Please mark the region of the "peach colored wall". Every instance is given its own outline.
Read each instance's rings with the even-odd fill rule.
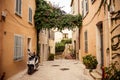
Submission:
[[[117,36],[115,35],[120,35],[120,24],[119,26],[120,22],[120,19],[117,20],[115,21],[116,20],[112,21],[112,28],[111,26],[112,30],[118,25],[119,25],[112,33],[112,37]],[[120,10],[120,5],[119,7],[120,1],[120,0],[116,0],[118,1],[115,1],[115,12],[119,10]],[[112,60],[114,61],[118,61],[120,64],[120,56],[118,56],[114,59]],[[112,54],[117,53],[119,53],[120,55],[120,49],[116,51],[112,51]],[[114,38],[114,43],[115,45],[118,41],[118,38]],[[115,15],[111,16],[111,17],[115,17],[113,16]],[[119,46],[120,48],[120,45]]]
[[[81,43],[80,41],[81,50],[80,48],[81,52],[81,56],[80,56],[82,60],[82,57],[88,54],[91,54],[97,57],[97,50],[98,46],[99,46],[101,45],[97,45],[97,41],[98,37],[97,39],[98,35],[97,34],[98,32],[96,24],[100,21],[104,22],[103,23],[103,46],[104,46],[103,48],[104,52],[104,56],[107,56],[105,55],[106,53],[106,49],[108,46],[108,28],[107,17],[104,17],[108,15],[104,14],[104,11],[103,6],[100,11],[97,15],[96,15],[92,21],[91,20],[95,13],[98,9],[100,2],[99,0],[96,0],[92,5],[91,0],[87,0],[90,2],[88,2],[89,10],[88,14],[84,17],[83,21],[83,25],[80,33],[80,39]],[[88,53],[85,53],[85,49],[83,48],[85,48],[84,41],[84,33],[87,29],[88,37]],[[80,4],[81,4],[81,0],[80,0]],[[80,12],[82,12],[81,9]],[[105,57],[104,60],[105,62]]]
[[[0,77],[1,75],[1,62],[2,50],[2,28],[3,30],[2,26],[1,15],[0,18]],[[0,3],[0,12],[2,9],[2,5],[1,7],[2,3],[2,0]]]
[[[78,59],[78,53],[79,53],[79,29],[77,28],[74,29],[74,31],[72,32],[72,43],[74,48],[73,49],[75,49],[76,53],[77,53],[76,55]],[[71,0],[71,8],[72,8],[72,13],[73,15],[77,15],[78,14],[78,0]],[[76,45],[74,44],[74,41],[76,41]],[[79,5],[80,6],[80,4]],[[76,48],[76,49],[75,48]]]
[[[89,5],[89,11],[85,18],[83,20],[83,26],[81,32],[82,30],[81,35],[80,39],[81,37],[82,41],[81,39],[81,50],[83,54],[83,56],[86,54],[91,54],[96,55],[96,30],[97,26],[96,25],[98,22],[103,20],[104,18],[103,19],[104,15],[103,16],[102,12],[98,15],[96,15],[96,16],[92,21],[90,24],[88,24],[94,15],[92,14],[96,14],[95,13],[98,8],[98,3],[99,5],[100,1],[95,1],[95,3],[91,4],[91,2],[92,1],[88,0],[89,2],[88,1]],[[84,48],[85,47],[84,44],[84,33],[87,29],[88,35],[88,53],[85,53]]]
[[[48,30],[47,29],[45,30],[41,30],[39,34],[39,39],[40,49],[41,47],[40,52],[41,60],[40,61],[42,65],[43,61],[46,61],[48,58],[48,44],[49,46],[48,41]]]
[[[27,61],[27,39],[29,38],[33,39],[31,40],[32,42],[30,43],[32,43],[31,47],[31,51],[36,51],[36,32],[34,26],[34,19],[31,25],[30,23],[29,25],[28,20],[28,15],[29,17],[28,13],[29,7],[28,9],[29,5],[32,9],[33,15],[34,17],[35,5],[35,1],[33,0],[22,0],[22,16],[20,17],[15,14],[15,0],[1,0],[3,1],[2,5],[1,4],[2,8],[2,10],[4,10],[7,14],[5,22],[4,21],[2,25],[3,29],[3,33],[4,31],[3,38],[2,47],[3,49],[1,59],[2,59],[1,66],[1,70],[2,68],[1,72],[6,72],[6,78],[10,77],[15,74],[21,71],[27,67],[26,65]],[[18,61],[14,61],[14,35],[17,35],[15,34],[20,35],[23,37],[23,56],[22,60]]]

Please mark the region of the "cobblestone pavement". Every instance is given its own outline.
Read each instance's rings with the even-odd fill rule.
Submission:
[[[62,59],[58,60],[52,61],[47,61],[43,63],[43,66],[39,66],[38,71],[34,72],[32,75],[28,75],[25,69],[24,74],[20,74],[16,76],[20,76],[19,77],[8,79],[11,80],[93,80],[91,76],[88,74],[87,75],[85,74],[84,73],[85,68],[83,64],[81,62],[74,60],[66,60]]]

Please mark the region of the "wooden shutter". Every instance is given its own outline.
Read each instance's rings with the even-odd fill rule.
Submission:
[[[84,32],[85,42],[85,52],[88,52],[88,38],[87,31]]]
[[[14,60],[18,60],[22,58],[23,56],[23,48],[22,50],[23,46],[22,43],[23,45],[22,38],[21,36],[16,36],[15,34],[14,43]]]
[[[21,16],[21,4],[22,4],[21,0],[16,0],[16,14]]]
[[[21,16],[21,0],[19,0],[19,13]]]
[[[82,0],[81,4],[82,2],[82,15],[84,18],[84,0]]]
[[[32,10],[33,9],[29,8],[29,22],[32,23]]]

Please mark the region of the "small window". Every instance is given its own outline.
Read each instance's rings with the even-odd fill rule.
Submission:
[[[88,9],[88,0],[82,0],[81,4],[82,2],[82,16],[85,17],[87,15],[89,7]]]
[[[82,3],[82,17],[84,17],[84,0],[80,3]]]
[[[15,13],[20,16],[21,16],[21,7],[22,3],[21,0],[16,0],[16,12]]]
[[[32,10],[33,9],[29,8],[29,22],[32,23]]]
[[[23,56],[23,41],[22,43],[23,39],[22,36],[18,35],[20,36],[16,35],[14,37],[14,60],[21,60]]]
[[[88,38],[87,31],[84,32],[85,46],[85,51],[87,54],[88,50]]]
[[[95,1],[96,0],[91,0],[92,5]]]

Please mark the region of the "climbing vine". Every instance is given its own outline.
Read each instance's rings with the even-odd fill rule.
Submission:
[[[39,49],[39,44],[38,45],[39,38],[39,34],[40,30],[45,29],[54,29],[52,28],[56,29],[57,28],[58,30],[62,30],[66,28],[71,29],[75,28],[76,27],[80,28],[82,24],[82,18],[80,14],[78,15],[76,15],[66,14],[65,11],[61,10],[61,8],[57,6],[52,6],[52,5],[47,3],[46,1],[42,0],[36,0],[36,9],[34,18],[36,31],[37,31],[37,48]],[[37,53],[39,53],[39,50],[38,50],[37,49]]]

